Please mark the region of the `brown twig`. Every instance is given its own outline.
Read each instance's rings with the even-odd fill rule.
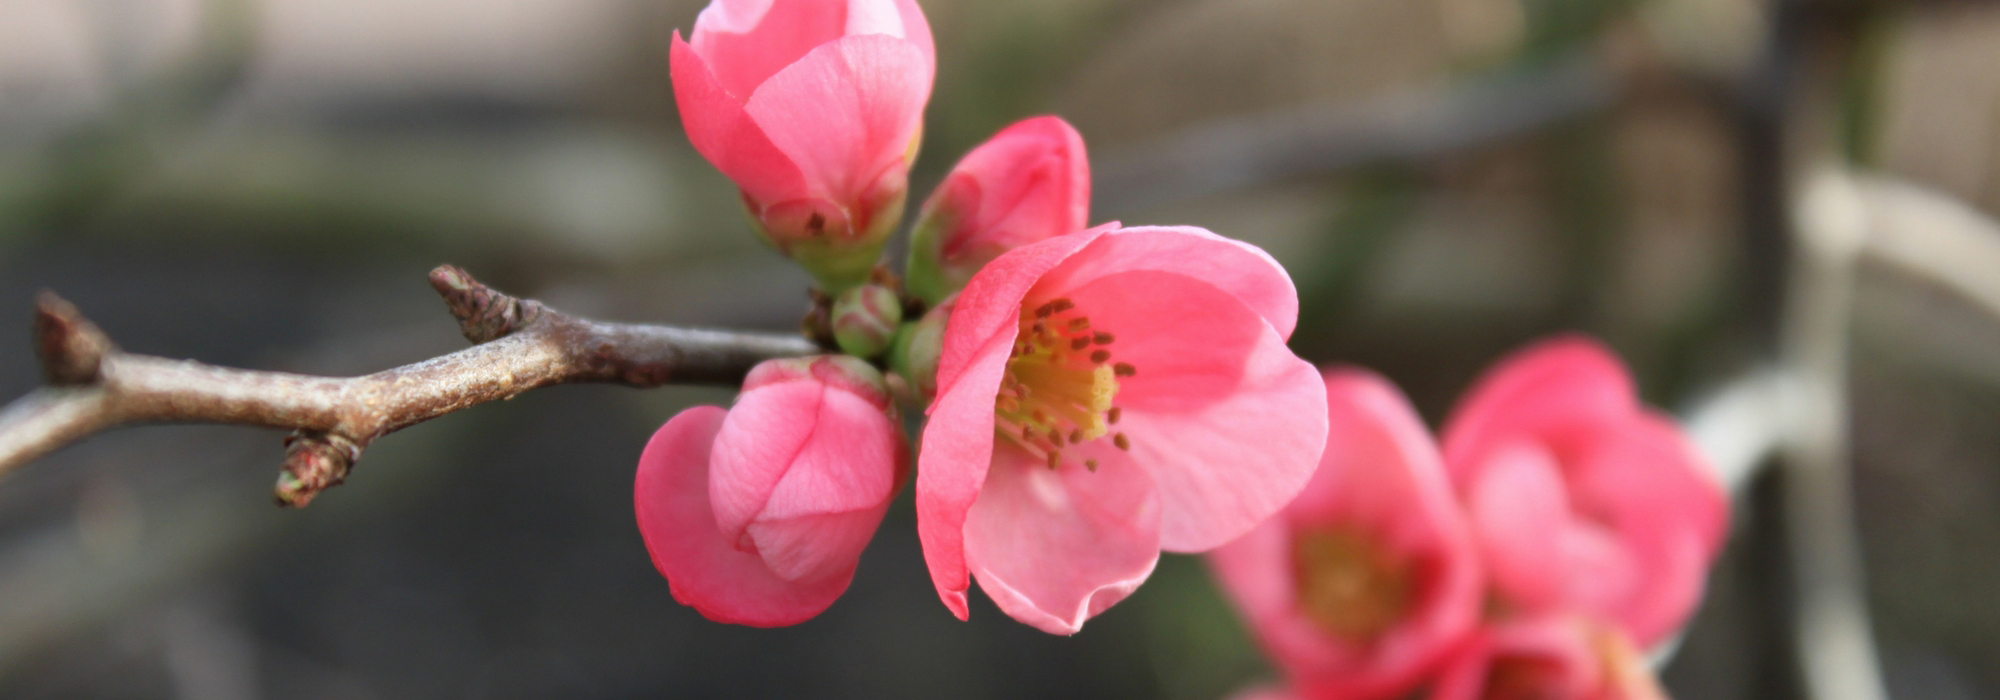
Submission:
[[[601,323],[566,315],[532,300],[517,299],[479,283],[461,269],[446,264],[429,276],[474,347],[425,361],[359,377],[337,378],[229,368],[122,352],[72,305],[48,291],[38,297],[34,333],[48,385],[0,409],[0,476],[62,446],[108,428],[137,423],[220,423],[292,429],[274,497],[283,505],[303,506],[322,490],[342,482],[358,456],[374,439],[408,426],[481,403],[510,398],[529,389],[561,383],[602,382],[647,388],[668,383],[736,383],[760,360],[818,353],[820,348],[804,337],[647,325]]]

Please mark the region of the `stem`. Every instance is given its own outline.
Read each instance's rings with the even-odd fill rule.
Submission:
[[[643,388],[672,383],[729,384],[739,382],[751,367],[764,360],[813,354],[822,349],[804,337],[649,325],[603,323],[566,315],[532,300],[517,299],[479,283],[461,269],[447,265],[433,270],[429,278],[475,346],[436,358],[359,377],[325,377],[229,368],[122,352],[72,305],[48,291],[39,296],[35,317],[36,341],[48,385],[0,409],[0,476],[55,449],[109,428],[138,423],[217,423],[291,429],[284,466],[274,493],[280,505],[303,506],[321,491],[342,482],[361,452],[377,437],[439,416],[555,383],[604,382]]]

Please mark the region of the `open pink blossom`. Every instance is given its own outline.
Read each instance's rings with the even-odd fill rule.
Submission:
[[[671,50],[672,80],[684,127],[697,151],[737,184],[752,218],[775,246],[806,263],[817,275],[851,281],[864,277],[901,213],[907,189],[907,172],[919,142],[922,114],[936,70],[929,26],[915,0],[714,0],[699,15],[688,41],[675,34]]]
[[[1052,633],[1073,633],[1089,618],[1126,596],[1150,574],[1161,551],[1205,551],[1240,536],[1290,502],[1310,476],[1327,439],[1326,398],[1316,371],[1284,346],[1298,314],[1296,291],[1282,268],[1261,250],[1193,227],[1118,228],[1109,225],[1016,248],[986,265],[958,296],[944,335],[933,402],[919,453],[918,529],[934,584],[948,608],[964,619],[969,575],[1012,617]]]
[[[926,202],[913,233],[908,285],[911,293],[933,304],[959,289],[987,262],[1010,249],[1056,236],[1081,231],[1087,226],[1090,192],[1089,168],[1083,140],[1073,127],[1059,117],[1040,116],[1013,123],[964,156]]]
[[[1709,565],[1722,543],[1728,516],[1725,496],[1703,460],[1671,420],[1641,406],[1624,367],[1607,349],[1585,337],[1564,336],[1536,344],[1505,359],[1479,381],[1447,421],[1443,444],[1446,465],[1483,551],[1485,567],[1503,612],[1530,614],[1562,609],[1615,622],[1639,645],[1650,647],[1679,627],[1699,600]]]
[[[1643,657],[1619,630],[1575,616],[1554,615],[1510,620],[1498,625],[1476,628],[1417,689],[1395,697],[1435,700],[1668,700]],[[1350,700],[1366,696],[1291,685],[1268,685],[1249,688],[1232,696],[1232,700]]]
[[[1330,430],[1317,472],[1293,503],[1251,533],[1212,552],[1208,558],[1221,585],[1301,697],[1355,700],[1405,697],[1425,683],[1438,667],[1472,632],[1484,600],[1477,551],[1446,476],[1434,439],[1399,391],[1381,377],[1355,369],[1335,369],[1325,375]]]
[[[1435,680],[1430,700],[1668,700],[1643,657],[1619,629],[1565,614],[1514,619],[1480,629],[1457,653]]]
[[[726,412],[714,406],[695,407],[678,414],[657,432],[642,454],[635,484],[635,503],[640,530],[656,566],[668,580],[675,599],[720,622],[760,626],[792,625],[817,615],[847,588],[862,552],[884,514],[907,462],[907,449],[878,374],[865,363],[845,356],[766,361],[751,372],[735,405]]]

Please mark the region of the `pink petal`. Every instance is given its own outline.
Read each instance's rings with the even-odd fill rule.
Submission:
[[[1652,646],[1672,633],[1698,605],[1708,566],[1721,547],[1728,516],[1726,496],[1694,449],[1668,420],[1651,414],[1635,414],[1617,430],[1608,432],[1581,460],[1571,476],[1571,498],[1579,514],[1604,529],[1631,561],[1634,582],[1615,605],[1606,598],[1600,611],[1623,623],[1626,633],[1642,646]]]
[[[893,492],[901,435],[896,425],[871,399],[812,378],[762,385],[742,393],[716,437],[710,472],[710,493],[718,529],[740,549],[759,552],[774,572],[786,579],[818,578],[844,568],[850,571],[875,530]]]
[[[812,0],[714,0],[698,15],[690,39],[693,50],[712,66],[721,85],[740,101],[745,100],[765,81],[815,48],[845,35],[848,11],[843,3]]]
[[[962,621],[968,616],[966,595],[969,571],[965,560],[965,520],[987,478],[994,451],[994,403],[1015,335],[1011,324],[1007,333],[991,338],[956,379],[950,390],[941,389],[930,409],[930,417],[921,435],[916,501],[919,535],[927,566],[942,601]],[[952,335],[947,329],[947,350]]]
[[[1331,427],[1324,456],[1313,479],[1281,515],[1209,554],[1215,573],[1272,656],[1309,695],[1325,697],[1399,697],[1413,688],[1468,636],[1480,611],[1482,590],[1476,550],[1445,476],[1437,449],[1414,410],[1391,383],[1359,370],[1331,370],[1324,375]],[[1378,537],[1417,571],[1417,596],[1406,619],[1365,647],[1332,637],[1298,607],[1291,533],[1302,528],[1348,528]]]
[[[1053,471],[1036,458],[1007,444],[996,451],[983,490],[968,514],[965,529],[965,555],[982,588],[1003,611],[1018,620],[1053,634],[1074,634],[1088,619],[1133,592],[1150,574],[1159,556],[1159,504],[1147,474],[1128,462],[1108,459],[1093,472],[1073,462]]]
[[[1116,402],[1124,416],[1116,427],[1130,438],[1131,455],[1152,475],[1162,494],[1161,543],[1169,551],[1204,551],[1240,536],[1290,502],[1312,475],[1324,448],[1327,431],[1325,389],[1316,369],[1290,352],[1280,334],[1237,298],[1200,280],[1172,272],[1146,269],[1098,276],[1064,293],[1096,328],[1114,333],[1116,340],[1109,346],[1113,360],[1135,366],[1137,375],[1121,379]],[[1029,302],[1047,297],[1038,285]],[[1072,260],[1097,253],[1095,244]]]
[[[726,415],[720,407],[698,406],[674,416],[652,437],[641,456],[635,482],[635,504],[638,526],[656,568],[666,577],[675,600],[718,622],[767,627],[796,624],[813,617],[830,605],[847,587],[853,570],[816,580],[788,581],[773,574],[756,554],[739,551],[717,529],[709,506],[707,476],[713,440]]]
[[[919,48],[934,73],[935,55],[933,37],[925,16],[917,0],[893,0],[900,16],[902,33],[898,35],[914,44]],[[878,3],[882,0],[848,0],[852,3],[866,2],[871,3]],[[856,29],[850,26],[850,34]]]
[[[937,393],[920,439],[916,502],[919,535],[928,569],[942,601],[961,621],[969,616],[966,595],[969,584],[964,538],[965,519],[986,480],[994,449],[994,403],[1018,329],[1021,300],[1040,275],[1103,232],[1095,230],[1013,250],[985,266],[956,298],[944,334],[936,379]]]
[[[1508,694],[1502,697],[1541,697],[1583,700],[1599,700],[1596,693],[1604,679],[1584,625],[1567,616],[1549,615],[1508,621],[1481,629],[1439,672],[1430,700],[1477,700],[1504,692],[1529,693],[1533,695]],[[1504,690],[1490,687],[1498,664],[1515,668],[1513,683],[1528,682]],[[1531,675],[1520,676],[1525,667]]]
[[[744,110],[744,98],[730,94],[695,50],[675,32],[670,52],[671,75],[676,99],[685,131],[698,152],[753,199],[762,204],[788,201],[808,195],[802,172],[789,156],[780,151]]]
[[[1491,583],[1507,604],[1531,610],[1543,610],[1562,604],[1569,572],[1561,545],[1571,516],[1565,485],[1553,457],[1533,443],[1514,442],[1493,451],[1486,464],[1476,470],[1479,479],[1467,488],[1466,505]]]
[[[1509,355],[1482,376],[1446,420],[1442,441],[1446,463],[1455,483],[1466,484],[1474,477],[1466,471],[1485,461],[1484,453],[1497,448],[1503,442],[1525,436],[1537,437],[1558,453],[1555,458],[1567,464],[1571,443],[1578,434],[1589,435],[1596,424],[1634,412],[1637,405],[1632,381],[1617,358],[1599,343],[1584,336],[1567,335],[1542,341]]]
[[[1562,533],[1557,555],[1567,573],[1564,598],[1572,608],[1608,615],[1623,608],[1641,588],[1651,585],[1644,580],[1646,573],[1642,564],[1618,533],[1588,518],[1573,518]]]
[[[1004,348],[1010,348],[1016,336],[1023,300],[1043,275],[1101,236],[1116,228],[1116,224],[1108,224],[1078,233],[1061,236],[1009,251],[982,268],[959,294],[947,326],[937,372],[937,386],[941,396],[950,389],[976,357],[987,358],[986,349],[997,341]],[[987,413],[991,412],[992,392],[997,392],[999,377],[996,373],[987,397]],[[1007,358],[1004,353],[999,359],[1003,366]]]
[[[1004,129],[963,157],[940,189],[936,206],[943,207],[958,224],[942,243],[942,256],[954,262],[989,260],[1013,248],[1081,230],[1087,227],[1090,186],[1088,163],[1082,138],[1069,124],[1058,117],[1046,116],[1023,120]]]
[[[1296,324],[1298,305],[1296,289],[1284,268],[1260,248],[1190,226],[1158,227],[1122,228],[1094,242],[1091,251],[1050,272],[1036,293],[1049,299],[1067,295],[1072,288],[1084,286],[1105,275],[1138,270],[1169,272],[1197,279],[1234,296],[1276,330],[1281,339],[1288,339]]]
[[[843,37],[814,48],[761,83],[743,107],[775,147],[800,168],[811,196],[846,203],[861,201],[892,168],[907,168],[904,160],[921,125],[922,111],[931,90],[932,69],[922,50],[910,41],[878,34]]]

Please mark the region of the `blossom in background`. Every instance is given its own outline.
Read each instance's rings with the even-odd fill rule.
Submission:
[[[985,263],[1016,247],[1083,230],[1087,226],[1090,192],[1089,167],[1082,136],[1060,117],[1042,115],[1010,125],[964,156],[927,200],[913,231],[907,283],[910,294],[933,305],[961,288]]]
[[[921,439],[917,488],[919,534],[935,586],[949,609],[964,619],[969,576],[1010,616],[1048,632],[1066,634],[1131,592],[1150,574],[1161,550],[1199,552],[1233,540],[1282,508],[1307,482],[1326,441],[1326,393],[1315,369],[1284,346],[1297,318],[1297,294],[1286,272],[1262,250],[1191,227],[1116,228],[1109,225],[1015,248],[984,266],[957,297],[942,340],[936,377],[937,394]]]
[[[761,626],[792,625],[817,615],[847,588],[862,552],[882,518],[907,466],[907,445],[896,420],[880,375],[865,362],[841,355],[766,362],[753,369],[732,409],[701,405],[676,415],[656,433],[642,454],[634,487],[638,525],[655,565],[668,580],[674,599],[719,622]]]
[[[804,265],[832,295],[864,280],[901,215],[907,191],[907,174],[920,140],[922,111],[930,92],[935,71],[934,47],[926,20],[914,0],[714,0],[701,12],[687,41],[676,32],[671,47],[671,77],[683,124],[696,150],[738,185],[751,220],[770,243]]]
[[[1484,594],[1476,550],[1445,473],[1434,439],[1397,388],[1376,375],[1353,369],[1335,369],[1324,374],[1330,430],[1317,472],[1295,501],[1251,533],[1212,552],[1208,559],[1223,589],[1300,696],[1352,700],[1405,697],[1428,681],[1449,654],[1461,646],[1478,620]]]
[[[1726,497],[1703,460],[1671,419],[1639,405],[1631,379],[1617,358],[1593,340],[1566,335],[1533,345],[1499,362],[1464,398],[1446,423],[1442,445],[1447,468],[1473,527],[1497,606],[1505,616],[1571,612],[1612,622],[1642,648],[1657,644],[1683,623],[1699,600],[1709,566],[1721,546],[1728,518]]]
[[[1559,615],[1515,620],[1482,628],[1463,646],[1447,668],[1440,673],[1429,696],[1430,700],[1667,700],[1645,660],[1621,630],[1585,618]]]

